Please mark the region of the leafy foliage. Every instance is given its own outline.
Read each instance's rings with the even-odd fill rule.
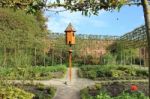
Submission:
[[[27,65],[33,65],[35,62],[35,58],[33,57],[38,57],[42,56],[43,52],[43,49],[48,47],[47,46],[49,44],[43,43],[46,41],[42,40],[46,37],[46,30],[44,26],[45,22],[45,18],[42,16],[42,12],[39,11],[35,16],[26,14],[24,11],[20,10],[15,11],[12,9],[0,8],[0,33],[1,31],[0,38],[0,52],[1,60],[0,58],[1,63],[0,65],[5,66]],[[37,50],[38,55],[35,55],[35,47]]]
[[[32,86],[36,86],[35,87],[37,91],[38,92],[34,92],[34,91],[32,92],[36,95],[35,96],[34,98],[39,99],[52,99],[55,94],[56,90],[57,89],[51,86],[46,86],[40,83]]]
[[[122,94],[112,99],[149,99],[149,97],[145,96],[144,93],[140,92],[131,93],[123,92]]]
[[[102,64],[106,64],[104,65],[109,64],[115,64],[115,56],[114,56],[110,53],[109,52],[107,53],[106,54],[102,56],[101,63]]]
[[[110,79],[141,79],[148,78],[149,72],[148,74],[148,70],[146,70],[138,68],[126,66],[116,66],[102,65],[96,66],[93,65],[89,66],[84,66],[80,67],[79,71],[78,72],[79,76],[82,77],[93,79],[98,79],[96,80],[101,79],[105,80]]]
[[[144,83],[136,82],[135,84],[139,85],[139,89],[135,91],[131,91],[130,88],[129,90],[130,86],[134,83],[132,82],[121,83],[115,82],[113,83],[108,83],[100,84],[101,87],[97,89],[96,86],[97,85],[86,87],[88,88],[85,88],[80,91],[81,97],[81,99],[149,99],[148,94],[150,94],[148,92],[149,91],[142,88],[147,87],[148,87],[148,83]],[[146,93],[147,93],[148,93],[147,95]]]
[[[7,0],[2,1],[4,2],[0,2],[0,6],[3,7],[11,7],[15,8],[26,9],[28,13],[34,13],[32,14],[36,13],[36,11],[41,9],[44,8],[48,8],[63,7],[68,10],[75,11],[82,11],[82,14],[87,16],[88,15],[94,14],[97,15],[99,10],[103,10],[102,9],[106,10],[111,11],[115,9],[119,10],[123,5],[127,4],[131,5],[130,4],[140,5],[141,4],[140,0],[131,0],[133,1],[129,0],[66,0],[63,2],[62,2],[59,0],[53,1],[55,2],[51,2],[48,4],[46,4],[46,0],[24,0],[22,3],[22,0],[16,0],[18,1],[12,0],[11,1],[11,2]]]
[[[32,99],[34,96],[34,94],[30,93],[18,88],[11,86],[8,87],[4,86],[6,87],[0,86],[0,98],[5,99],[17,99],[15,98],[24,99]]]
[[[15,68],[1,67],[0,71],[0,75],[2,79],[12,79],[10,80],[15,79],[38,79],[36,80],[44,79],[59,78],[63,77],[66,71],[67,70],[65,66],[50,66],[44,67],[40,66],[30,67],[32,66],[27,66],[23,68]]]
[[[143,94],[145,93],[140,92],[134,93],[130,93],[124,92],[118,96],[116,97],[110,97],[106,92],[102,92],[98,95],[97,95],[95,99],[150,99],[148,97]]]
[[[41,29],[39,28],[38,21],[34,19],[36,18],[34,16],[25,14],[23,11],[18,11],[12,12],[14,11],[10,9],[6,9],[0,8],[0,18],[1,24],[0,22],[1,32],[0,40],[1,40],[0,46],[3,47],[5,46],[7,48],[17,48],[15,47],[24,48],[31,48],[36,42],[37,44],[36,40],[40,41],[39,35],[42,33]]]
[[[56,88],[51,86],[46,86],[40,83],[34,84],[30,83],[22,84],[20,83],[10,84],[6,82],[5,84],[1,84],[0,89],[0,98],[3,99],[18,99],[16,98],[23,99],[52,99],[55,94],[56,90]]]

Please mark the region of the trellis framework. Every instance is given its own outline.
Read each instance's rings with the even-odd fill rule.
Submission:
[[[76,44],[77,45],[73,46],[74,51],[79,54],[80,52],[85,58],[89,53],[87,51],[87,46],[94,49],[90,49],[91,53],[95,54],[96,55],[101,56],[102,53],[97,54],[97,52],[100,48],[101,46],[105,46],[102,44],[106,43],[106,46],[108,43],[108,45],[116,41],[122,44],[123,48],[132,48],[146,47],[146,37],[145,26],[140,26],[142,27],[137,28],[134,30],[120,37],[118,36],[100,35],[96,35],[80,34],[76,34]],[[65,62],[63,58],[66,55],[62,55],[66,53],[67,56],[68,46],[65,45],[65,34],[63,33],[50,33],[48,37],[51,43],[49,47],[50,49],[50,56],[49,56],[52,63],[50,64],[53,65],[56,60],[59,60],[61,64]],[[125,57],[123,53],[122,56],[122,57]],[[44,58],[44,64],[46,64]],[[121,59],[124,60],[123,58]],[[101,43],[98,43],[99,42]],[[36,51],[35,52],[36,54]],[[45,57],[45,54],[44,55]],[[36,58],[35,59],[36,61]]]
[[[80,48],[84,48],[85,43],[84,45],[83,43],[81,47],[81,44],[83,41],[88,43],[89,45],[91,41],[96,41],[94,42],[99,41],[115,41],[120,37],[118,36],[101,35],[94,35],[80,34],[76,34],[76,38],[77,44],[76,43],[75,47],[79,47],[79,42],[80,44]],[[64,33],[51,33],[50,32],[49,37],[52,42],[55,42],[54,46],[61,48],[62,46],[60,45],[65,45],[65,37]]]
[[[146,31],[145,26],[140,26],[142,27],[139,27],[130,32],[127,33],[119,38],[119,40],[123,45],[124,43],[124,48],[135,48],[146,47],[147,45],[147,41],[146,43],[147,40],[146,35]]]
[[[123,49],[133,48],[137,48],[139,49],[139,53],[140,63],[141,65],[141,59],[144,59],[144,63],[146,67],[148,64],[148,55],[147,46],[148,46],[147,42],[146,31],[146,27],[143,25],[139,27],[130,32],[127,33],[119,38],[119,42],[117,42],[121,44]]]

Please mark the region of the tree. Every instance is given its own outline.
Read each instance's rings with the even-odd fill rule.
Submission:
[[[148,52],[149,56],[148,54],[149,59],[148,62],[149,62],[148,66],[149,64],[149,74],[150,72],[150,5],[149,5],[147,0],[141,0],[143,8],[144,16],[145,20],[146,32],[147,36],[148,48]]]
[[[29,50],[33,49],[35,47],[39,48],[37,49],[41,51],[42,51],[44,47],[43,44],[43,37],[46,36],[42,29],[39,21],[37,21],[36,16],[31,15],[27,15],[24,11],[18,10],[14,12],[13,11],[12,9],[0,8],[0,44],[1,52],[2,50],[4,54],[3,56],[5,57],[1,58],[3,61],[2,65],[17,65],[15,60],[18,59],[17,61],[18,63],[20,59],[21,60],[25,61],[25,56],[26,53],[29,54]],[[11,64],[6,64],[6,62],[8,59],[9,57],[9,63],[13,63]],[[24,57],[19,56],[21,55],[24,56]]]

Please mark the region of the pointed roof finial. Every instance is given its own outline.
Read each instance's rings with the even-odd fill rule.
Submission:
[[[66,32],[71,31],[76,32],[76,31],[72,25],[70,22],[65,31]]]

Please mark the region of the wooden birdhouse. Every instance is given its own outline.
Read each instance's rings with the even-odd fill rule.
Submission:
[[[75,34],[74,33],[76,32],[71,23],[69,23],[69,24],[65,31],[66,35],[65,33],[66,39],[66,44],[71,46],[72,45],[76,44],[75,43]]]

